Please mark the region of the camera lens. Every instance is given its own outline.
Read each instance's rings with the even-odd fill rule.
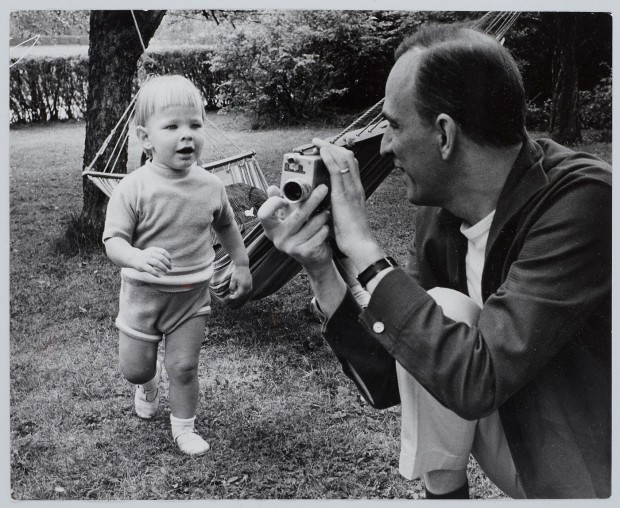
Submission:
[[[295,180],[291,180],[286,182],[282,188],[282,192],[285,198],[292,202],[296,202],[304,200],[308,197],[311,191],[310,186],[307,184],[299,182]]]

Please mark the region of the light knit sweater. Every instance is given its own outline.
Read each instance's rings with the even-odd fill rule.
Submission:
[[[159,285],[175,286],[200,282],[209,280],[213,273],[213,260],[215,256],[212,244],[212,225],[224,226],[234,221],[234,215],[227,198],[224,186],[220,179],[196,165],[182,171],[165,169],[148,162],[143,166],[127,175],[115,188],[108,205],[103,237],[103,241],[113,237],[123,238],[136,248],[160,247],[166,249],[172,257],[172,270],[158,278],[148,273],[125,267],[120,271],[124,276]]]

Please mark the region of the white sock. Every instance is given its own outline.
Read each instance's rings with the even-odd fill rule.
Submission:
[[[191,455],[200,455],[206,452],[209,448],[209,444],[200,436],[195,431],[194,426],[195,416],[185,419],[178,418],[170,414],[170,418],[173,438],[180,450],[185,453]]]
[[[170,418],[173,437],[175,439],[181,434],[190,431],[190,432],[194,431],[194,426],[195,416],[186,419],[178,418],[171,414],[170,413]]]

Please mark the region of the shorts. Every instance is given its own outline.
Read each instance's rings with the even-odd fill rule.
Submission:
[[[191,288],[181,291],[176,286],[167,291],[160,289],[164,286],[159,286],[122,276],[119,304],[119,312],[115,323],[118,329],[132,338],[149,342],[160,342],[165,335],[170,333],[191,318],[202,315],[211,314],[209,286],[209,281],[194,284]]]
[[[408,479],[417,478],[430,471],[439,470],[462,470],[467,468],[471,452],[487,476],[505,493],[514,498],[521,498],[525,497],[505,436],[498,411],[494,411],[491,415],[476,421],[465,420],[441,404],[421,385],[397,363],[397,372],[401,402],[401,449],[399,465],[400,474]],[[443,288],[435,288],[428,292],[442,308],[446,316],[454,320],[473,324],[477,322],[480,309],[468,296]]]

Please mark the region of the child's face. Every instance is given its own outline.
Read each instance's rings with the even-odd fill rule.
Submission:
[[[138,134],[144,147],[151,150],[154,164],[176,170],[185,170],[195,163],[202,153],[205,141],[205,136],[202,112],[199,108],[191,106],[170,106],[150,116],[144,127],[138,127]]]

